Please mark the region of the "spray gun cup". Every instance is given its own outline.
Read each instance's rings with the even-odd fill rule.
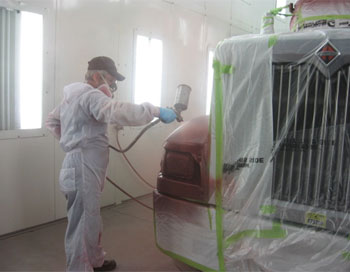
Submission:
[[[191,89],[188,85],[184,84],[180,84],[177,88],[176,96],[175,101],[173,108],[177,116],[176,120],[179,122],[182,122],[183,120],[182,115],[181,117],[181,112],[187,109],[189,100],[189,96],[191,91]]]

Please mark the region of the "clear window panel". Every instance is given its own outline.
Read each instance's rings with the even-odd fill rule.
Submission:
[[[160,106],[161,98],[162,73],[163,49],[163,45],[161,40],[147,37],[141,35],[137,35],[136,45],[135,82],[134,99],[134,103],[139,104],[145,102],[149,102],[156,106]]]
[[[20,123],[21,129],[34,129],[42,127],[42,113],[43,71],[43,17],[42,15],[29,12],[22,12],[21,17],[20,49],[20,79],[19,83],[20,89]]]
[[[287,0],[277,0],[276,3],[276,8],[278,8],[283,7],[287,5]]]
[[[213,65],[214,52],[213,50],[209,50],[208,54],[208,58],[207,77],[207,90],[206,109],[206,115],[209,115],[210,113],[211,101],[213,85],[213,72],[214,74]]]

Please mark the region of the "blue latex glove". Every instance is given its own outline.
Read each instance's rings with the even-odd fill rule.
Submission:
[[[176,118],[177,116],[174,110],[166,108],[160,108],[160,112],[159,117],[161,121],[165,123],[169,123],[173,122]]]

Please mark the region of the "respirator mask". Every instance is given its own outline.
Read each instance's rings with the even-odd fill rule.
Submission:
[[[117,85],[116,82],[114,82],[110,84],[108,84],[107,80],[105,78],[102,73],[99,73],[104,83],[104,84],[101,85],[97,88],[99,89],[103,92],[108,96],[113,98],[114,96],[114,91],[115,93],[117,89]],[[105,88],[107,88],[109,92],[110,93],[105,93]]]

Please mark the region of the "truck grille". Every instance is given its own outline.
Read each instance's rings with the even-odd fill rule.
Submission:
[[[306,213],[312,211],[316,214],[321,214],[326,220],[319,226],[334,231],[339,231],[341,227],[346,232],[350,227],[343,219],[350,210],[350,140],[349,136],[350,128],[349,89],[350,69],[349,65],[344,66],[331,75],[325,75],[313,65],[309,64],[273,64],[273,105],[274,127],[274,166],[272,190],[272,199],[279,208],[277,215],[286,220],[306,224]]]

